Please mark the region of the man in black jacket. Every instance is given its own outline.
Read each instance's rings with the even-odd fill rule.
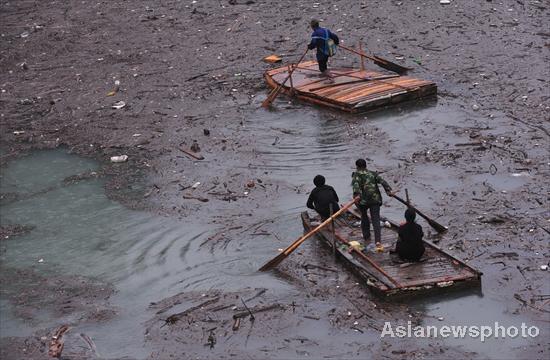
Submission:
[[[425,249],[423,242],[423,232],[422,227],[415,222],[416,213],[412,208],[408,208],[405,213],[406,222],[401,224],[398,231],[398,238],[395,251],[403,261],[409,261],[414,262],[419,261],[424,253]]]
[[[308,208],[316,210],[320,215],[323,220],[325,220],[330,217],[330,208],[332,204],[332,212],[334,213],[339,210],[339,199],[333,187],[325,184],[325,177],[321,175],[316,175],[313,181],[316,187],[312,191],[310,194],[306,204]]]

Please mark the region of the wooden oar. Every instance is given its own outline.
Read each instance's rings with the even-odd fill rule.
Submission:
[[[334,219],[344,212],[354,204],[356,199],[355,199],[344,205],[341,209],[336,212],[330,217],[315,228],[295,241],[282,252],[274,258],[269,261],[260,268],[259,271],[266,271],[272,269],[280,263],[307,239],[319,231],[327,225],[331,223],[333,219]]]
[[[342,237],[338,234],[336,234],[336,238],[341,242],[349,246],[350,246],[351,251],[352,251],[356,253],[370,264],[377,270],[381,273],[394,284],[397,288],[401,287],[400,283],[390,275],[381,267],[375,262],[371,259],[365,254],[361,251],[349,245],[349,242],[347,241]]]
[[[294,67],[290,70],[288,75],[283,82],[276,87],[268,96],[262,103],[261,106],[265,108],[268,108],[281,90],[286,82],[291,76],[294,71],[297,67],[296,65],[295,67]],[[307,53],[309,49],[307,49],[298,61],[297,66],[298,64],[299,65]]]
[[[400,202],[411,208],[428,222],[431,227],[435,229],[438,233],[441,233],[447,231],[447,228],[424,214],[408,202],[398,196],[394,194],[391,196]]]
[[[377,56],[371,56],[366,54],[361,51],[358,51],[352,48],[347,47],[340,44],[337,46],[371,60],[377,65],[388,70],[395,72],[399,74],[404,74],[410,69],[397,64],[385,59],[381,58]]]

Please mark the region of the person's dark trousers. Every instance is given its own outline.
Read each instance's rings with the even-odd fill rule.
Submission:
[[[366,242],[370,241],[370,223],[369,218],[367,215],[367,210],[370,210],[370,214],[373,225],[374,235],[375,239],[375,243],[379,243],[381,240],[380,212],[380,205],[373,205],[369,207],[361,205],[359,207],[361,214],[361,226],[363,237]]]
[[[323,72],[327,70],[327,68],[328,56],[325,55],[321,53],[317,53],[316,57],[318,62],[319,68],[320,71]]]

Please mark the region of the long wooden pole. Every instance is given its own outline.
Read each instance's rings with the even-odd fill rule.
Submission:
[[[371,60],[376,64],[382,67],[395,72],[402,73],[406,73],[409,69],[385,59],[378,57],[368,55],[361,51],[358,51],[352,48],[347,47],[341,44],[337,46],[346,50]]]
[[[332,220],[331,225],[332,244],[333,250],[333,254],[336,260],[336,241],[335,224],[334,220]],[[330,211],[330,215],[332,216],[334,211],[333,208],[333,204],[331,204],[329,205]]]
[[[381,273],[387,278],[394,284],[398,287],[402,287],[401,286],[397,280],[396,280],[392,277],[383,269],[371,259],[366,255],[362,252],[352,247],[350,247],[353,251],[359,255],[368,262],[377,270]],[[350,244],[344,239],[339,235],[337,233],[336,236],[339,240],[340,241],[345,244]]]
[[[289,79],[294,71],[302,61],[309,49],[307,49],[298,61],[297,65],[290,70],[288,75],[282,83],[271,92],[268,96],[262,103],[262,107],[266,108],[269,107],[278,94],[282,89],[287,80]]]
[[[365,63],[364,58],[362,55],[360,58],[361,64],[360,62],[361,66],[361,70],[364,71],[365,69]],[[359,42],[359,51],[362,52],[363,52],[363,50],[361,42]]]
[[[429,217],[413,206],[408,202],[405,200],[394,194],[395,195],[390,195],[400,202],[406,205],[411,208],[428,222],[431,227],[435,229],[439,233],[447,231],[447,228]]]
[[[266,271],[271,269],[278,265],[281,262],[306,240],[310,237],[318,232],[322,229],[327,225],[331,223],[333,219],[334,219],[343,213],[355,203],[356,199],[354,199],[346,204],[339,210],[315,228],[295,241],[273,259],[269,261],[260,268],[259,271]]]

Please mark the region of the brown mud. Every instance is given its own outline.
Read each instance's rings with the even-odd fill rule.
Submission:
[[[464,122],[435,123],[428,120],[412,131],[415,141],[406,142],[408,134],[383,121],[384,113],[349,116],[293,102],[282,96],[276,101],[275,116],[294,111],[346,123],[349,151],[342,159],[350,169],[357,155],[367,153],[372,165],[400,188],[414,187],[426,197],[414,198],[425,211],[451,227],[439,243],[484,272],[484,289],[499,295],[509,312],[540,320],[539,327],[548,329],[549,306],[536,296],[548,294],[548,273],[539,268],[548,260],[548,193],[549,97],[548,93],[550,33],[547,24],[550,6],[542,1],[454,1],[446,6],[434,1],[332,1],[330,5],[301,1],[118,1],[100,2],[27,0],[1,3],[0,98],[1,166],[33,150],[66,146],[70,152],[102,160],[108,196],[129,207],[181,218],[206,218],[226,229],[205,243],[213,254],[223,254],[230,241],[246,247],[246,240],[276,234],[269,205],[273,198],[305,198],[311,184],[294,183],[257,164],[266,164],[266,154],[257,151],[260,136],[271,135],[274,147],[286,139],[300,139],[299,130],[256,123],[266,115],[258,107],[267,92],[261,74],[268,66],[260,60],[273,52],[282,55],[286,63],[297,59],[305,49],[310,17],[319,17],[349,45],[362,41],[368,51],[415,68],[412,75],[437,82],[439,90],[438,106],[465,112]],[[260,290],[244,287],[230,292],[208,291],[204,296],[221,298],[214,304],[186,315],[184,320],[162,327],[163,316],[155,315],[146,325],[144,341],[152,347],[151,358],[179,358],[182,354],[202,358],[270,358],[279,357],[342,358],[365,357],[366,352],[377,358],[468,358],[485,356],[435,341],[428,346],[409,341],[379,340],[380,328],[385,321],[425,318],[403,303],[393,304],[371,298],[340,265],[333,262],[328,252],[307,243],[273,273],[298,289],[294,295],[282,298],[268,290],[250,302],[250,306],[278,303],[281,309],[258,314],[253,325],[244,317],[240,329],[233,333],[232,307],[212,312],[218,304],[241,307],[238,297],[248,299]],[[26,292],[32,279],[46,284],[39,295],[50,300],[38,306],[35,294],[9,298],[21,318],[44,307],[60,312],[67,297],[56,287],[71,290],[76,321],[99,321],[89,307],[98,306],[114,317],[104,302],[112,291],[89,282],[37,278],[35,274],[15,274],[2,268],[2,283],[18,275]],[[48,329],[33,337],[2,340],[2,358],[27,358],[28,348],[43,349],[39,339],[56,329]],[[165,306],[174,301],[193,307],[204,301],[203,293],[189,292],[156,302]],[[543,340],[515,352],[513,357],[540,358],[549,350]],[[517,186],[502,187],[490,179],[493,173],[507,179],[514,176],[523,181]],[[334,63],[359,66],[356,58],[340,50]],[[196,142],[205,161],[195,161],[179,149],[189,149]],[[124,154],[130,157],[126,163],[109,163],[109,157]],[[273,240],[272,249],[286,246],[292,239]],[[317,339],[308,339],[314,328],[326,329]],[[17,194],[2,194],[2,201],[17,201]],[[212,327],[217,344],[206,346]],[[334,268],[336,272],[302,266],[306,264]],[[126,103],[120,110],[111,107],[120,100]],[[395,110],[399,115],[408,112],[406,105]],[[440,170],[452,175],[450,179],[439,175]],[[253,259],[259,265],[267,259]]]

